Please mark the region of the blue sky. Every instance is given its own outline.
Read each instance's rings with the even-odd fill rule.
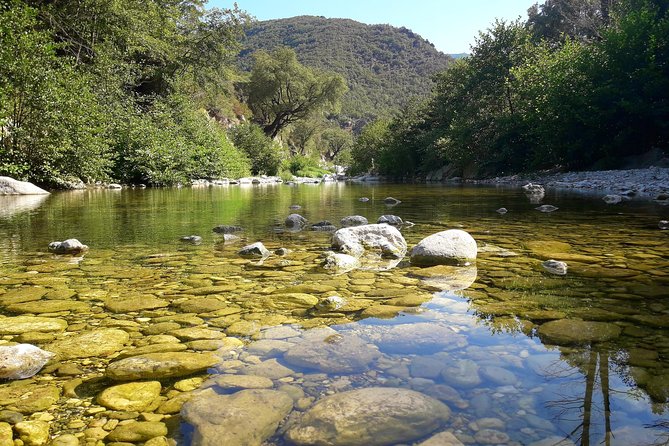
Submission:
[[[299,15],[315,15],[333,18],[348,18],[370,24],[387,24],[407,27],[430,41],[440,50],[447,53],[456,53],[467,52],[479,30],[484,30],[497,18],[511,20],[521,17],[525,20],[527,9],[532,5],[543,0],[416,0],[412,1],[388,0],[237,0],[238,6],[260,20],[291,17]],[[231,7],[235,1],[223,0],[210,0],[207,6],[223,8]]]

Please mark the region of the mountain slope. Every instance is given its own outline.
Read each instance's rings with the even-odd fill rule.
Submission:
[[[270,51],[277,46],[283,45],[295,49],[300,62],[308,66],[337,72],[347,80],[349,91],[343,99],[341,113],[343,117],[367,119],[378,116],[389,115],[415,97],[422,97],[429,93],[432,86],[431,75],[446,68],[452,57],[437,51],[431,43],[406,28],[398,28],[387,25],[368,25],[348,19],[329,19],[311,16],[300,16],[291,18],[259,22],[247,31],[245,49],[242,53],[243,66],[248,69],[252,63],[251,53],[259,49]]]

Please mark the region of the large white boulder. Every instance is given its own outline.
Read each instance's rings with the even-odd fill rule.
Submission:
[[[411,262],[416,265],[423,266],[428,266],[442,264],[466,264],[476,260],[477,253],[477,244],[473,237],[465,231],[457,229],[453,229],[440,232],[429,236],[420,241],[412,250],[411,255]]]
[[[332,239],[332,246],[337,249],[343,252],[356,257],[360,257],[364,255],[366,251],[373,251],[380,252],[382,257],[400,259],[406,254],[407,249],[407,245],[405,240],[398,229],[392,226],[385,224],[373,224],[344,228],[335,232]]]
[[[42,195],[49,194],[49,192],[29,182],[18,181],[10,177],[0,176],[0,195]]]

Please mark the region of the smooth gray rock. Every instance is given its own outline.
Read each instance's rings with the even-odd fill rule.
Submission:
[[[605,203],[610,204],[617,204],[623,201],[623,197],[619,195],[612,194],[608,195],[607,195],[602,198]]]
[[[5,379],[23,379],[28,378],[38,373],[49,360],[55,356],[53,353],[41,349],[31,344],[20,344],[12,346],[0,346],[0,378]]]
[[[477,244],[473,237],[465,231],[457,229],[453,229],[440,232],[429,236],[420,241],[411,251],[411,260],[412,264],[424,266],[443,264],[466,264],[475,261],[477,256]]]
[[[29,182],[25,182],[13,179],[12,177],[0,176],[0,195],[45,195],[50,193]]]
[[[49,251],[53,252],[57,254],[77,254],[88,250],[90,248],[88,246],[83,244],[76,239],[68,239],[61,242],[59,241],[51,242],[48,247]]]
[[[331,232],[336,231],[337,228],[330,222],[326,220],[324,220],[311,225],[310,229],[313,231],[318,231]]]
[[[288,365],[337,374],[346,374],[362,372],[366,370],[372,362],[381,356],[378,350],[375,346],[366,343],[356,336],[335,334],[330,336],[328,331],[324,331],[320,339],[312,336],[289,349],[285,354],[283,359]]]
[[[384,199],[384,203],[388,205],[396,205],[400,203],[401,203],[401,201],[393,197],[387,197]]]
[[[195,235],[191,235],[189,236],[181,236],[180,240],[185,243],[189,243],[195,245],[200,245],[202,241],[202,237],[200,236]]]
[[[324,254],[323,268],[334,272],[338,274],[342,274],[360,267],[361,263],[359,258],[346,254],[329,251]]]
[[[344,392],[323,398],[311,407],[287,432],[285,438],[291,443],[298,445],[314,445],[347,446],[355,445],[382,446],[413,442],[428,435],[444,425],[450,416],[450,410],[446,405],[435,399],[415,391],[401,388],[372,387]]]
[[[400,217],[393,215],[383,215],[377,219],[377,224],[386,224],[394,226],[399,226],[403,225],[403,221]]]
[[[548,213],[553,212],[560,209],[552,205],[543,205],[536,208],[535,209],[541,212]]]

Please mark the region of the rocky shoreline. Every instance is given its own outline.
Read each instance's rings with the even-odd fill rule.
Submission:
[[[529,174],[506,176],[474,181],[477,184],[522,185],[529,182],[541,184],[546,188],[555,189],[596,190],[616,192],[632,192],[637,195],[655,198],[663,194],[669,194],[669,168],[651,167],[643,169],[570,172],[560,173],[551,173],[541,172]]]

